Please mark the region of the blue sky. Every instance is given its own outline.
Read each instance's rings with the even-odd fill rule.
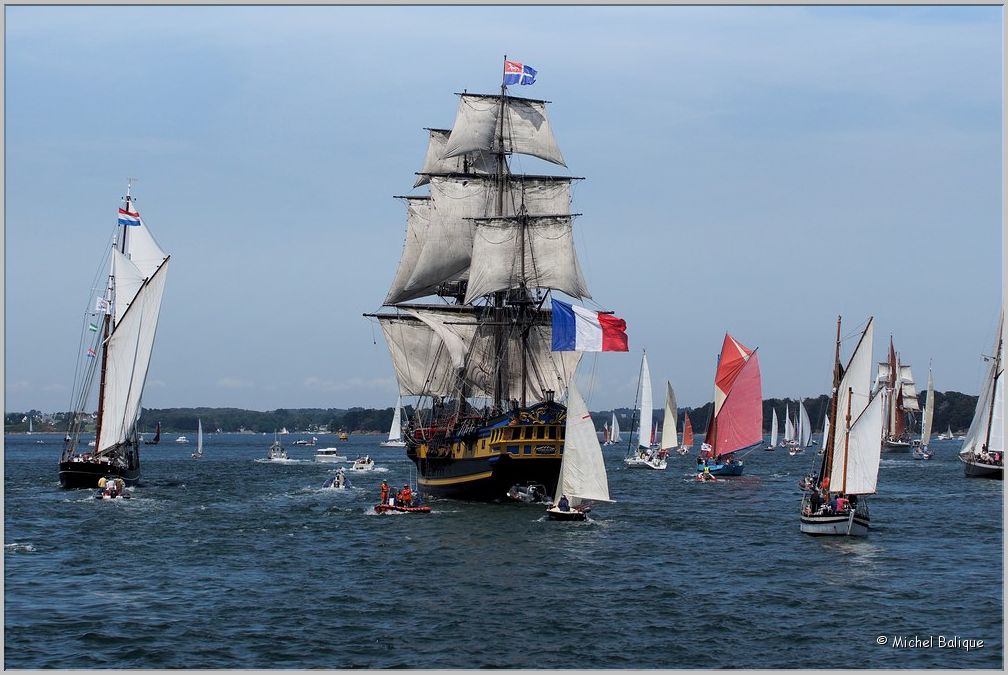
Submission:
[[[128,7],[8,7],[6,11],[5,100],[5,410],[69,408],[80,323],[128,176],[135,176],[139,210],[172,259],[144,406],[231,406],[244,408],[390,406],[397,395],[392,367],[379,329],[360,314],[378,309],[395,273],[405,225],[404,207],[393,195],[408,194],[426,149],[426,127],[450,127],[460,91],[494,92],[505,54],[539,69],[537,82],[515,93],[550,100],[551,121],[571,175],[586,177],[574,191],[576,244],[594,300],[628,320],[631,353],[585,357],[581,380],[593,409],[633,405],[642,346],[648,349],[657,406],[669,378],[682,405],[699,406],[711,398],[714,359],[726,330],[760,353],[765,396],[817,395],[828,389],[836,315],[850,328],[876,316],[876,356],[882,359],[890,334],[923,388],[930,359],[938,389],[975,392],[996,326],[1002,267],[1002,7],[450,7]],[[525,157],[515,167],[532,173],[553,170]]]

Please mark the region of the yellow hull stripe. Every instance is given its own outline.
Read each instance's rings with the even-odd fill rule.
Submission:
[[[482,473],[456,477],[440,479],[435,479],[419,478],[417,483],[424,485],[449,485],[462,483],[485,479],[492,476],[492,471],[482,472]]]

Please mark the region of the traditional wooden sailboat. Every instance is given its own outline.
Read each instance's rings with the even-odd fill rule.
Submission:
[[[972,420],[959,453],[959,457],[964,466],[964,472],[967,477],[978,477],[1003,479],[1004,443],[1004,403],[1003,399],[1004,329],[1004,317],[1003,309],[999,319],[998,330],[992,355],[986,358],[990,363],[983,380]]]
[[[383,305],[393,310],[377,315],[391,355],[401,395],[418,397],[405,431],[406,454],[417,466],[419,490],[436,496],[487,501],[502,499],[511,486],[538,482],[554,493],[561,465],[567,408],[556,400],[563,397],[580,357],[580,351],[552,351],[551,292],[559,291],[573,298],[591,298],[573,244],[570,176],[515,174],[509,165],[514,155],[530,155],[566,167],[552,132],[545,101],[512,96],[503,84],[499,94],[461,93],[453,129],[430,129],[427,157],[415,186],[429,185],[428,195],[403,197],[407,211],[406,237],[399,266]],[[442,300],[425,304],[407,302],[437,295]]]
[[[661,441],[658,454],[660,458],[665,459],[678,445],[677,418],[677,405],[674,391],[670,382],[666,381],[666,389],[665,406],[662,427]]]
[[[607,476],[600,444],[585,403],[573,379],[568,390],[567,413],[565,425],[565,446],[553,502],[546,515],[552,520],[577,521],[585,520],[593,502],[613,502],[609,496]]]
[[[136,484],[140,477],[139,436],[137,425],[141,412],[141,400],[152,352],[169,260],[141,219],[132,199],[130,185],[127,190],[124,208],[120,208],[115,234],[110,252],[111,260],[105,292],[97,301],[94,312],[84,318],[88,325],[83,334],[92,336],[74,385],[74,409],[71,415],[59,464],[59,481],[63,488],[96,488],[101,477],[119,477],[128,485]],[[90,420],[90,400],[96,375],[99,379],[95,450],[79,452],[80,438],[86,422]]]
[[[760,368],[756,350],[751,350],[726,333],[716,369],[713,413],[708,422],[701,458],[706,461],[711,474],[715,476],[740,476],[743,471],[743,460],[735,457],[735,453],[762,443],[762,398]]]
[[[929,366],[928,381],[928,386],[923,414],[921,424],[921,437],[919,440],[915,439],[912,443],[913,448],[912,452],[914,459],[931,459],[934,453],[929,447],[933,415],[934,401],[934,395],[933,374]]]
[[[398,399],[389,432],[388,439],[380,444],[382,447],[405,447],[406,443],[402,438],[402,413],[401,394]]]
[[[873,393],[882,392],[886,397],[885,403],[887,411],[884,421],[882,451],[891,452],[908,452],[912,441],[910,430],[914,414],[920,410],[917,394],[910,365],[901,363],[894,347],[891,336],[888,361],[879,363]]]
[[[638,410],[639,421],[636,448],[631,439],[628,443],[627,453],[624,459],[624,464],[631,468],[642,468],[658,470],[664,470],[667,466],[667,460],[659,457],[652,447],[652,431],[653,403],[651,387],[651,381],[646,352],[643,353],[639,382],[639,398],[640,404]],[[631,425],[631,436],[633,430]]]
[[[838,316],[832,394],[829,414],[832,432],[827,440],[819,473],[814,477],[811,489],[803,496],[799,526],[802,532],[813,535],[865,535],[871,525],[866,496],[876,492],[881,448],[881,431],[883,423],[883,396],[878,392],[871,397],[871,378],[873,322],[870,318],[845,369],[840,364],[840,320]]]

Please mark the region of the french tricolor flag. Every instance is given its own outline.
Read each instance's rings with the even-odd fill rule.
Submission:
[[[628,351],[628,338],[626,332],[626,322],[620,318],[563,302],[552,298],[552,351]]]
[[[118,211],[118,225],[139,226],[141,223],[140,217],[138,212],[133,212],[120,208]]]

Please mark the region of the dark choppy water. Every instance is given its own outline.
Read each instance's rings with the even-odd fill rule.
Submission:
[[[620,450],[606,449],[611,494],[619,503],[599,506],[586,525],[543,521],[540,507],[436,501],[431,516],[378,516],[369,514],[381,477],[401,486],[412,467],[400,449],[378,447],[379,437],[353,437],[346,453],[370,452],[385,473],[350,474],[353,489],[343,492],[319,489],[332,466],[312,462],[313,448],[288,447],[292,464],[259,463],[273,437],[210,434],[203,461],[190,460],[191,447],[170,443],[143,449],[144,479],[131,501],[96,501],[89,491],[63,491],[57,485],[58,434],[5,438],[5,666],[9,668],[425,668],[482,667],[553,668],[1002,668],[1002,482],[965,478],[955,457],[958,441],[935,442],[936,459],[922,463],[907,456],[883,456],[879,494],[870,501],[874,528],[866,539],[818,539],[799,534],[797,480],[813,463],[812,453],[752,452],[743,478],[704,485],[692,480],[693,457],[673,458],[665,473],[623,469]],[[977,650],[938,648],[938,635],[985,641]],[[933,648],[892,648],[893,637],[934,636]]]

